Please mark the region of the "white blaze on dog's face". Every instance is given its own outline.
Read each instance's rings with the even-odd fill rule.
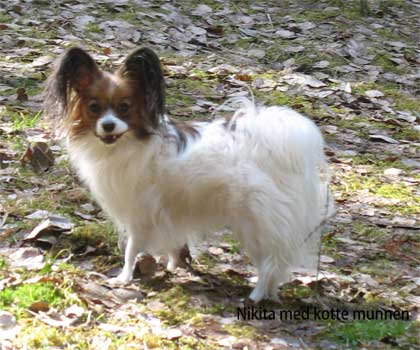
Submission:
[[[111,143],[115,142],[118,138],[128,130],[128,124],[116,116],[112,109],[108,109],[103,117],[99,118],[96,123],[96,135],[102,139],[106,143]]]

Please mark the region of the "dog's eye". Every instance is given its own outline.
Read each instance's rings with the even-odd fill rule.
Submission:
[[[91,102],[89,105],[89,109],[91,113],[97,114],[101,112],[101,106],[96,102]]]
[[[127,102],[123,102],[118,105],[118,111],[121,113],[127,113],[129,109],[130,106],[129,105]]]

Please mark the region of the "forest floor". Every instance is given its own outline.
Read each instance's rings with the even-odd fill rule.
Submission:
[[[204,349],[419,349],[420,270],[420,128],[419,79],[420,49],[418,45],[420,1],[381,0],[377,1],[312,0],[290,1],[147,1],[135,0],[57,1],[1,2],[0,18],[0,349]],[[194,257],[191,267],[170,273],[164,269],[164,259],[143,258],[140,263],[140,278],[125,288],[111,288],[105,280],[121,268],[122,258],[113,229],[69,165],[67,155],[41,114],[42,87],[55,59],[68,46],[81,45],[91,52],[103,68],[112,69],[134,48],[148,45],[161,55],[167,81],[167,106],[170,116],[181,119],[211,119],[215,108],[231,97],[247,95],[250,87],[257,101],[268,105],[287,105],[311,117],[323,131],[332,174],[332,188],[338,212],[330,221],[323,237],[319,278],[300,276],[279,288],[280,303],[262,303],[259,310],[275,311],[275,319],[238,319],[238,313],[255,283],[255,271],[229,232],[222,232]],[[281,319],[281,311],[311,311],[310,319]],[[357,320],[358,311],[377,310],[371,320]],[[333,310],[343,317],[347,312],[350,320],[336,320]],[[313,310],[325,310],[324,316],[317,317]],[[394,319],[378,320],[385,313]]]

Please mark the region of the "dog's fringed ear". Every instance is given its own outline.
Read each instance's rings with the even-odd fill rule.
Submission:
[[[165,84],[160,62],[159,58],[151,49],[145,48],[140,48],[129,55],[124,61],[117,73],[123,78],[128,80],[134,87],[141,105],[140,105],[142,117],[147,119],[149,126],[155,129],[159,126],[160,117],[165,113]]]
[[[51,117],[63,118],[69,107],[73,91],[79,94],[83,94],[84,90],[88,88],[96,77],[100,75],[100,70],[91,56],[84,50],[78,47],[74,47],[67,50],[58,61],[53,72],[47,81],[44,93],[44,110],[47,115]]]

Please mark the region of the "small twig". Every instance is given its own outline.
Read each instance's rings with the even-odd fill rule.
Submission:
[[[267,17],[272,28],[274,28],[274,27],[271,17],[269,13],[267,13]]]
[[[299,341],[303,347],[305,349],[309,349],[308,345],[304,342],[302,338],[300,336]]]
[[[10,213],[6,212],[5,213],[0,224],[0,229],[3,227],[6,222],[7,218],[8,218],[9,214]]]

